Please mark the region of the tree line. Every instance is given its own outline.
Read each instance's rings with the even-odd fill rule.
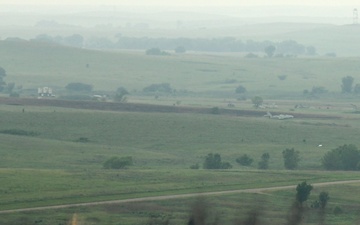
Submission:
[[[53,36],[46,34],[41,34],[36,36],[33,40],[38,41],[42,41],[54,43],[76,47],[80,47],[96,49],[137,49],[141,50],[157,48],[161,49],[170,50],[180,53],[187,51],[221,52],[264,52],[269,56],[273,56],[274,54],[295,55],[317,55],[315,46],[309,46],[301,44],[293,40],[287,40],[276,42],[267,40],[263,41],[247,40],[243,40],[232,37],[210,38],[162,38],[140,37],[130,37],[119,35],[117,35],[115,41],[102,37],[93,37],[87,39],[77,33],[69,36]]]
[[[329,170],[347,170],[356,171],[360,170],[360,151],[355,145],[351,144],[345,144],[325,153],[321,160],[321,165],[324,169]],[[203,169],[230,169],[233,167],[231,163],[222,161],[221,155],[218,153],[209,153],[205,158],[203,164]],[[292,148],[287,148],[282,151],[283,161],[285,169],[292,170],[297,169],[301,160],[300,152]],[[252,166],[254,159],[247,154],[240,155],[242,156],[237,157],[235,161],[241,166]],[[268,153],[263,153],[257,166],[258,169],[269,169],[270,154]],[[195,164],[190,167],[192,169],[198,169],[200,168],[199,164]]]

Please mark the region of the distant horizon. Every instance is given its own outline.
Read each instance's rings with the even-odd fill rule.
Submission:
[[[0,0],[0,5],[116,5],[139,6],[206,6],[272,6],[322,6],[326,7],[337,6],[352,6],[355,8],[360,5],[359,1],[354,0],[330,1],[320,0],[316,1],[310,0],[293,0],[289,1],[283,0],[272,0],[270,4],[268,0],[254,0],[250,1],[238,0],[224,0],[220,1],[216,0],[160,0],[123,0],[119,1],[115,0],[105,0],[101,1],[95,0],[78,0],[75,2],[71,0],[29,0],[25,3],[21,0]]]

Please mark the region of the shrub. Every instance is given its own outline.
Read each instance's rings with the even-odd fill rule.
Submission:
[[[236,162],[243,166],[249,166],[253,163],[253,159],[246,154],[245,154],[241,156],[236,159]]]
[[[245,87],[241,85],[240,85],[236,88],[235,93],[239,94],[243,94],[247,92],[245,91],[247,91]]]
[[[200,167],[198,163],[195,164],[190,166],[190,169],[199,169]]]
[[[333,213],[336,215],[342,214],[343,212],[342,208],[339,206],[335,206],[333,210]]]
[[[169,83],[162,83],[158,84],[151,84],[151,85],[144,88],[143,91],[144,92],[158,92],[167,93],[171,93],[173,90],[170,85]]]
[[[132,157],[120,157],[122,158],[117,157],[113,157],[107,160],[103,163],[103,167],[106,169],[123,169],[134,164],[133,163]]]
[[[278,78],[280,80],[285,80],[287,77],[287,75],[279,75]]]
[[[215,107],[211,108],[211,109],[210,113],[213,114],[217,115],[220,114],[220,108],[218,107]]]
[[[175,52],[178,53],[185,53],[186,51],[185,47],[181,46],[179,46],[175,48]]]

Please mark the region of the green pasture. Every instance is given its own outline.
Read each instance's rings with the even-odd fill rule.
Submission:
[[[112,112],[101,111],[67,109],[52,107],[31,107],[2,105],[0,109],[1,132],[8,130],[22,130],[34,135],[25,136],[0,133],[0,170],[2,182],[0,196],[2,200],[1,209],[6,209],[74,203],[172,194],[278,186],[290,184],[294,185],[304,180],[311,182],[358,179],[357,173],[341,172],[325,172],[321,167],[321,158],[328,151],[340,145],[352,143],[359,146],[358,134],[359,122],[355,117],[335,120],[296,119],[284,121],[272,120],[261,117],[232,117],[220,115]],[[199,163],[201,166],[207,153],[220,153],[223,160],[231,163],[235,167],[227,171],[190,170],[190,166]],[[286,148],[294,148],[300,151],[301,159],[298,172],[288,172],[283,169],[282,151]],[[136,165],[124,170],[116,171],[102,169],[102,163],[113,156],[132,156]],[[259,171],[256,168],[261,155],[266,152],[270,153],[270,171]],[[236,163],[235,159],[245,153],[254,158],[254,165],[250,167],[242,167]],[[77,141],[83,137],[89,141],[85,143]],[[322,149],[317,146],[323,144]]]
[[[94,85],[94,91],[107,93],[122,85],[131,92],[127,101],[171,105],[178,101],[183,105],[198,107],[226,107],[228,102],[234,102],[237,97],[234,92],[236,87],[241,84],[247,88],[249,97],[256,95],[262,96],[269,103],[275,102],[280,108],[271,110],[306,114],[338,116],[337,119],[296,118],[289,120],[273,120],[260,116],[245,117],[208,114],[126,112],[73,109],[19,105],[0,105],[0,210],[26,208],[30,207],[189,193],[294,185],[306,180],[310,183],[359,179],[358,172],[325,172],[321,166],[321,159],[326,152],[345,144],[354,144],[360,147],[359,131],[360,125],[359,114],[355,114],[349,103],[357,104],[357,96],[339,94],[342,77],[350,75],[358,82],[359,58],[310,58],[246,59],[241,56],[227,54],[201,55],[194,53],[161,57],[147,56],[142,52],[105,52],[76,49],[36,43],[0,41],[0,65],[7,70],[6,81],[22,85],[27,94],[37,95],[36,88],[40,86],[49,86],[62,95],[65,85],[71,82],[81,82]],[[188,216],[190,206],[195,199],[177,200],[118,205],[73,208],[53,211],[1,214],[0,224],[56,224],[68,224],[73,214],[78,213],[80,224],[140,224],[151,217],[158,219],[169,217],[177,224],[184,224]],[[265,216],[273,224],[283,223],[294,194],[294,189],[263,194],[245,194],[209,197],[221,218],[232,219],[236,214],[243,215],[251,208],[263,203]],[[329,224],[354,224],[358,208],[358,196],[352,197],[359,185],[326,186],[332,199],[328,213]],[[230,162],[234,167],[229,170],[193,170],[189,167],[197,163],[201,166],[208,153],[220,153],[223,161]],[[169,83],[177,90],[177,94],[156,99],[152,96],[143,96],[141,89],[153,83]],[[300,152],[301,160],[297,171],[285,171],[281,152],[287,148],[293,148]],[[104,170],[101,164],[113,156],[134,158],[134,165],[124,170]],[[324,86],[329,92],[326,96],[310,100],[301,95],[304,89],[310,89],[314,86]],[[269,170],[259,171],[257,165],[263,153],[270,153]],[[248,167],[238,165],[235,160],[245,153],[254,159],[253,165]],[[254,109],[248,100],[235,102],[235,109]],[[336,218],[330,211],[337,205],[341,206],[345,213]],[[296,103],[310,105],[305,109],[293,109]],[[315,224],[314,214],[305,223]],[[278,79],[278,75],[287,75],[285,80]],[[265,114],[268,109],[261,109]]]
[[[62,94],[65,86],[72,82],[81,82],[93,85],[95,91],[102,92],[115,91],[117,87],[123,86],[136,96],[145,87],[155,83],[170,83],[172,87],[177,90],[178,95],[184,91],[190,93],[205,94],[209,97],[219,97],[236,98],[235,91],[236,87],[241,84],[248,90],[249,96],[258,95],[268,98],[276,99],[283,98],[304,98],[302,94],[304,89],[311,90],[315,86],[322,86],[330,92],[339,93],[341,89],[341,78],[345,76],[353,76],[355,79],[354,83],[358,83],[359,58],[323,58],[319,57],[303,58],[277,58],[271,59],[265,58],[247,59],[242,56],[226,54],[200,54],[190,53],[179,55],[175,54],[168,56],[146,56],[144,52],[103,52],[64,47],[42,43],[30,42],[18,42],[0,41],[0,66],[6,69],[8,75],[6,81],[22,85],[24,89],[34,89],[38,87],[47,86],[54,88],[56,95]],[[286,75],[286,80],[281,80],[277,77],[281,75]]]

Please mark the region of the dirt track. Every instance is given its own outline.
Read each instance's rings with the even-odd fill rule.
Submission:
[[[16,98],[0,97],[0,104],[12,105],[27,106],[36,106],[59,107],[67,108],[86,109],[93,110],[116,111],[134,112],[173,113],[189,113],[210,114],[214,113],[212,108],[200,107],[178,106],[156,105],[152,104],[130,103],[107,102],[91,101],[76,101],[53,99],[20,98]],[[263,110],[247,110],[241,109],[219,108],[219,114],[229,116],[239,116],[262,117],[267,112]],[[296,118],[306,118],[329,119],[339,119],[340,117],[329,115],[324,114],[296,113],[290,113]],[[272,111],[273,114],[281,114],[285,112]]]
[[[287,186],[283,186],[264,188],[258,188],[238,190],[224,191],[211,192],[201,193],[196,193],[173,195],[158,196],[152,197],[148,197],[129,199],[118,200],[106,201],[92,202],[86,203],[70,204],[51,206],[38,207],[30,208],[19,209],[9,210],[4,210],[0,211],[0,214],[4,214],[26,212],[48,210],[60,209],[76,207],[92,206],[103,205],[117,204],[139,202],[152,201],[167,200],[184,198],[188,198],[202,196],[209,196],[230,194],[245,193],[261,193],[269,191],[274,191],[286,189],[296,188],[296,185],[291,185]],[[337,185],[355,183],[360,183],[360,180],[350,180],[348,181],[341,181],[327,182],[311,184],[312,186],[317,187],[333,185]]]

